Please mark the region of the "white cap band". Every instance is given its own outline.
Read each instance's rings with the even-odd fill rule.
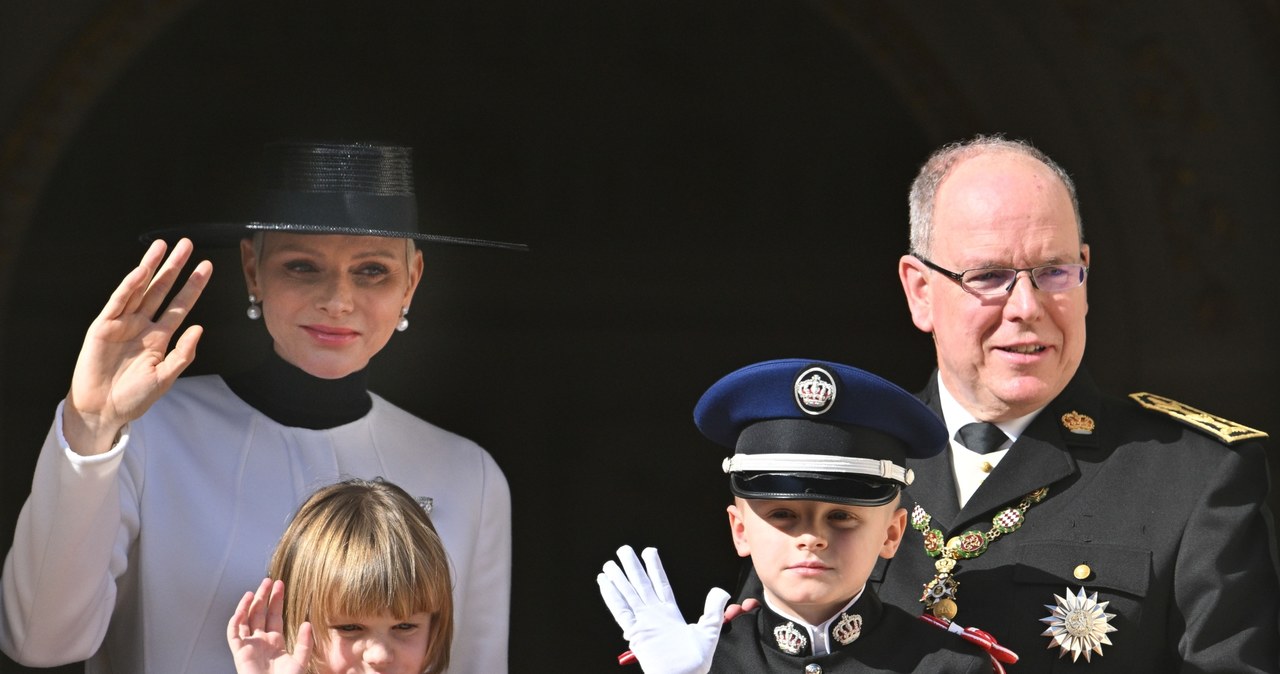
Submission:
[[[807,472],[859,474],[895,480],[907,485],[911,484],[914,476],[912,471],[886,460],[807,454],[739,454],[725,459],[722,468],[724,473],[741,472]]]

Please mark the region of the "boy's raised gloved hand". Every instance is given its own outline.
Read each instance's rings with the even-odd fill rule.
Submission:
[[[707,595],[702,615],[696,623],[686,624],[677,605],[656,549],[648,547],[642,551],[644,567],[630,546],[622,546],[617,552],[620,564],[609,560],[597,578],[602,598],[620,626],[632,652],[647,674],[707,674],[720,633],[729,593],[719,588],[712,588]]]

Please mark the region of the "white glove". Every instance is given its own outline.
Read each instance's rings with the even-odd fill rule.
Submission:
[[[622,546],[617,552],[621,566],[610,559],[597,578],[603,600],[622,629],[633,653],[647,674],[705,674],[709,671],[722,626],[725,607],[730,595],[721,588],[712,588],[707,595],[702,616],[697,623],[685,624],[656,550],[650,547],[643,550],[644,569],[630,546]]]

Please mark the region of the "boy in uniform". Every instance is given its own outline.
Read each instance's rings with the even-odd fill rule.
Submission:
[[[737,370],[717,382],[702,396],[694,411],[695,424],[711,440],[736,452],[723,462],[735,501],[727,509],[733,542],[740,557],[750,557],[764,588],[764,607],[721,623],[728,594],[716,587],[708,595],[703,616],[696,624],[684,624],[655,549],[643,551],[644,566],[629,546],[618,550],[620,564],[609,560],[598,578],[602,596],[629,641],[632,653],[648,674],[795,672],[814,674],[845,672],[987,672],[1017,658],[979,631],[949,627],[967,638],[947,633],[881,601],[866,583],[877,558],[894,556],[907,525],[906,511],[899,506],[900,491],[912,481],[904,459],[936,455],[947,443],[946,431],[937,416],[908,392],[870,373],[846,365],[793,359],[762,362]]]

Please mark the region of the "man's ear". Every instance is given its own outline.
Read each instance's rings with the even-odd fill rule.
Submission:
[[[886,539],[878,556],[888,559],[892,558],[896,553],[904,536],[907,523],[907,512],[905,508],[896,508],[889,521],[886,531]]]
[[[745,532],[745,528],[743,514],[739,508],[739,504],[735,503],[728,506],[727,511],[733,542],[738,555],[745,558],[750,556],[750,547],[748,538]]]
[[[926,333],[933,333],[931,308],[932,294],[932,287],[929,281],[928,269],[913,255],[905,255],[900,258],[898,269],[900,279],[912,318],[913,322],[918,329]]]
[[[245,279],[246,289],[249,294],[259,295],[257,283],[257,260],[252,241],[251,239],[245,238],[240,241],[240,248],[242,268]]]
[[[1091,266],[1091,251],[1088,244],[1082,244],[1081,249],[1081,253],[1082,263],[1087,267]],[[1088,310],[1087,297],[1087,281],[1085,290],[1086,294],[1085,301],[1085,314],[1087,315]]]

